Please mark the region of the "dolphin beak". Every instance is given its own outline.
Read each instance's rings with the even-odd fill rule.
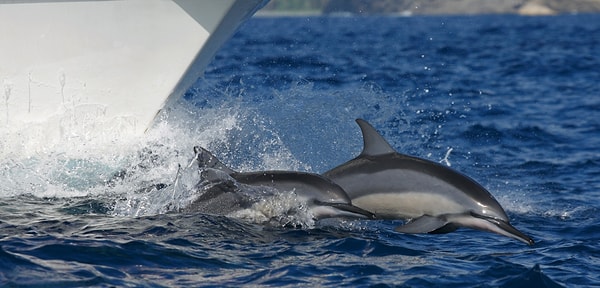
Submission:
[[[517,229],[509,223],[505,221],[497,219],[486,217],[472,213],[471,214],[473,217],[482,219],[492,224],[490,228],[489,226],[483,229],[518,240],[527,244],[531,246],[535,244],[535,241],[530,237]]]
[[[535,244],[535,242],[532,238],[525,234],[520,231],[507,222],[501,221],[497,221],[497,223],[492,222],[495,224],[501,229],[510,234],[506,236],[522,241],[530,246]]]
[[[360,218],[372,219],[376,219],[376,215],[368,211],[352,205],[351,204],[343,203],[320,203],[318,204],[330,206],[337,209],[346,212],[350,212],[344,216]]]

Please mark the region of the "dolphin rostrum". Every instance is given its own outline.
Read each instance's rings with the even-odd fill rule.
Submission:
[[[257,187],[261,186],[270,189],[274,189],[282,193],[289,192],[295,193],[298,199],[305,202],[316,220],[334,217],[364,218],[373,219],[374,214],[352,205],[351,200],[340,186],[320,175],[312,173],[288,171],[268,171],[246,172],[236,172],[225,165],[208,151],[202,147],[196,146],[194,150],[196,154],[195,159],[202,170],[203,178],[212,183],[207,191],[191,204],[191,208],[202,206],[207,207],[204,203],[213,202],[217,199],[229,198],[229,202],[242,207],[249,197],[242,197],[238,192],[236,195],[236,184],[242,184]]]
[[[493,196],[483,187],[471,178],[440,164],[424,159],[398,153],[388,143],[370,124],[361,119],[356,119],[363,135],[364,145],[362,153],[357,157],[323,174],[343,188],[355,206],[372,212],[380,219],[404,219],[409,221],[394,230],[404,233],[446,233],[454,231],[459,227],[465,227],[492,232],[519,240],[530,245],[534,245],[534,240],[512,226],[506,213]]]

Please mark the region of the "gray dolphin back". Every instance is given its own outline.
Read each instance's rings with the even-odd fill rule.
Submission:
[[[232,177],[241,183],[249,185],[262,186],[271,187],[283,192],[294,192],[306,197],[310,197],[322,202],[327,202],[350,203],[350,199],[342,188],[328,179],[320,175],[311,173],[290,171],[260,171],[256,172],[232,173]]]
[[[327,178],[317,174],[304,172],[288,171],[259,171],[255,172],[233,173],[231,176],[239,182],[248,185],[270,187],[282,192],[289,192],[294,193],[308,202],[309,206],[315,207],[320,206],[326,206],[334,208],[339,211],[332,210],[328,213],[323,213],[316,218],[341,217],[346,217],[375,219],[375,217],[373,213],[352,205],[351,200],[343,189],[338,185]],[[344,214],[342,211],[349,212]]]
[[[327,178],[318,174],[292,171],[271,171],[237,172],[228,167],[206,149],[196,145],[194,149],[195,154],[194,161],[198,162],[198,167],[202,170],[201,174],[204,180],[198,186],[205,193],[197,199],[192,207],[202,207],[205,211],[210,208],[207,203],[217,203],[222,204],[228,201],[232,204],[233,208],[246,207],[260,195],[249,195],[236,184],[242,184],[256,187],[261,186],[273,189],[283,193],[295,193],[313,209],[316,218],[341,217],[366,218],[373,219],[374,214],[352,205],[351,200],[341,187]],[[328,207],[332,209],[319,209],[319,207]]]

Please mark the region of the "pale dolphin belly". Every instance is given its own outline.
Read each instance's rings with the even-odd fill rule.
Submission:
[[[437,216],[438,215],[452,213],[464,213],[465,209],[461,204],[446,197],[441,197],[437,194],[433,194],[420,192],[404,192],[402,193],[378,193],[366,194],[352,200],[353,205],[372,212],[379,218],[388,219],[409,219],[425,215]],[[437,203],[434,205],[431,203]]]

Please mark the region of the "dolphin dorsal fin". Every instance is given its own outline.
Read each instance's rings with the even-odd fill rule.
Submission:
[[[220,170],[228,174],[236,173],[237,172],[228,167],[224,164],[216,157],[214,155],[204,148],[199,146],[194,147],[195,156],[194,158],[198,163],[199,168],[211,168]]]
[[[362,119],[355,119],[360,128],[362,132],[364,144],[363,150],[360,156],[372,156],[388,154],[396,152],[386,140],[375,130],[373,126],[366,121]]]

